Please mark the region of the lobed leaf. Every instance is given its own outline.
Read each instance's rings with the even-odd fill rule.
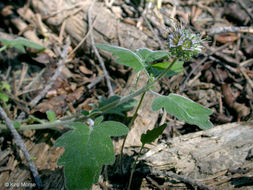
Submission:
[[[95,121],[93,127],[89,127],[88,125],[81,123],[75,123],[70,126],[74,129],[69,131],[56,140],[55,147],[64,146],[65,150],[64,154],[60,157],[58,161],[58,165],[63,165],[65,172],[66,184],[67,188],[72,190],[79,189],[77,190],[90,189],[91,185],[97,182],[100,173],[103,165],[113,164],[115,160],[114,151],[112,142],[110,138],[112,136],[121,136],[127,134],[128,128],[124,125],[122,123],[111,121],[102,122],[101,117]]]
[[[25,48],[23,47],[26,47],[34,49],[41,51],[45,49],[44,47],[38,44],[32,42],[24,38],[20,37],[19,38],[13,39],[9,40],[11,39],[4,39],[0,38],[0,42],[2,42],[5,46],[9,47],[13,47],[25,53]]]
[[[152,108],[155,112],[163,107],[164,107],[169,114],[173,114],[175,116],[180,120],[183,120],[190,124],[193,124],[198,126],[202,129],[208,129],[213,127],[212,123],[209,121],[209,117],[212,113],[213,112],[209,109],[201,105],[196,103],[189,99],[179,95],[175,94],[171,94],[168,96],[160,96],[155,98],[152,103]]]
[[[142,144],[152,143],[154,141],[162,134],[164,130],[167,126],[167,124],[164,124],[160,126],[151,130],[147,130],[147,132],[146,133],[141,135],[141,140]]]
[[[123,65],[133,68],[136,73],[144,68],[144,64],[141,58],[135,53],[128,49],[120,47],[110,45],[102,44],[96,44],[96,47],[108,52],[112,53],[112,56],[117,56],[116,60],[115,58],[115,62],[116,62]]]

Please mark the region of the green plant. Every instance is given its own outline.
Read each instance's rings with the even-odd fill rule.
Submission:
[[[6,102],[5,103],[9,101],[9,96],[4,92],[7,91],[9,93],[11,93],[11,88],[9,84],[7,82],[1,81],[0,84],[0,101]]]
[[[25,53],[25,47],[31,48],[34,49],[41,51],[45,49],[44,47],[38,44],[32,42],[24,38],[20,37],[19,37],[15,39],[6,39],[0,38],[0,41],[3,45],[4,46],[0,48],[0,53],[8,48],[9,48],[13,47],[19,50],[24,53]],[[8,93],[11,93],[11,89],[10,85],[6,82],[2,81],[0,84],[0,100],[6,103],[9,99],[9,97],[5,92],[4,94],[5,89]]]
[[[120,47],[102,44],[96,44],[96,47],[108,52],[117,57],[115,61],[120,64],[130,67],[136,72],[145,72],[148,78],[147,84],[141,88],[134,91],[128,95],[123,97],[117,96],[110,97],[109,99],[101,98],[99,104],[91,111],[84,111],[80,114],[58,119],[55,116],[50,110],[47,115],[50,122],[30,125],[22,125],[18,128],[22,130],[30,129],[53,128],[60,125],[71,129],[55,141],[55,147],[63,146],[65,150],[64,154],[58,159],[58,165],[64,166],[66,181],[66,185],[68,189],[89,189],[93,183],[97,182],[100,173],[103,165],[113,164],[115,159],[114,155],[112,142],[110,136],[125,136],[121,151],[123,153],[124,144],[126,139],[126,135],[131,128],[137,116],[138,111],[145,95],[150,90],[154,89],[153,85],[165,76],[172,76],[181,72],[183,68],[183,61],[189,59],[194,55],[201,51],[200,41],[199,37],[182,28],[176,28],[169,37],[169,51],[155,51],[145,48],[138,49],[133,51]],[[164,107],[169,114],[172,114],[180,120],[184,120],[188,123],[196,125],[205,130],[211,128],[213,124],[208,120],[213,111],[200,105],[185,97],[172,93],[166,96],[156,93],[157,97],[152,101],[152,108],[154,112]],[[108,114],[121,114],[132,109],[135,102],[132,98],[141,95],[140,99],[133,116],[127,128],[123,123],[112,121],[103,121],[103,115]],[[165,124],[142,135],[141,140],[142,146],[138,156],[133,165],[130,178],[129,187],[130,187],[134,169],[140,154],[145,144],[153,142],[163,131],[166,127]],[[88,121],[88,125],[84,123]]]
[[[4,46],[0,48],[0,52],[8,48],[13,47],[19,50],[24,53],[25,53],[25,47],[31,48],[34,49],[41,51],[45,49],[44,47],[38,44],[32,42],[24,38],[20,37],[19,37],[15,39],[6,39],[0,38],[0,41],[3,45]]]

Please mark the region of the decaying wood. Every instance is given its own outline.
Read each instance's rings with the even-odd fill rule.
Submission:
[[[62,168],[57,167],[56,163],[60,155],[63,154],[64,150],[63,148],[56,148],[49,145],[50,141],[48,138],[48,134],[44,133],[45,134],[37,138],[37,143],[33,142],[33,139],[36,135],[34,131],[26,131],[25,134],[29,140],[26,139],[25,144],[29,152],[32,157],[36,158],[34,161],[37,168],[39,172],[39,176],[41,177],[43,185],[43,190],[54,189],[64,189],[64,177]],[[10,170],[2,171],[0,173],[0,188],[2,190],[6,190],[11,188],[6,187],[5,184],[6,182],[19,185],[16,189],[34,189],[35,184],[33,180],[31,180],[31,176],[30,171],[24,158],[21,153],[21,157],[17,157],[16,154],[9,150],[8,153],[10,155],[8,158],[6,157],[7,166]],[[29,184],[29,187],[21,187],[21,183],[22,182]],[[4,154],[0,149],[0,155]]]
[[[232,183],[232,178],[235,179],[235,176],[224,175],[229,173],[240,174],[240,177],[251,177],[251,185],[252,185],[253,171],[253,158],[252,154],[253,150],[253,122],[249,122],[245,123],[234,123],[221,125],[209,130],[190,134],[174,138],[165,143],[160,144],[147,152],[141,159],[145,161],[148,166],[149,164],[152,174],[152,170],[168,171],[172,170],[184,176],[200,181],[218,189],[234,189],[235,184]],[[252,186],[242,186],[241,189],[252,189]],[[243,173],[239,172],[243,169]],[[221,183],[222,179],[225,183]],[[220,182],[220,185],[215,185],[219,183]],[[238,171],[236,172],[230,172],[232,171]]]
[[[121,22],[119,20],[109,9],[105,7],[104,3],[96,2],[92,14],[96,18],[96,22],[93,29],[94,39],[95,43],[108,43],[121,46],[127,48],[131,49],[135,49],[143,47],[147,47],[149,48],[156,49],[160,46],[152,39],[152,35],[149,36],[143,32],[139,30],[134,26]],[[62,1],[54,0],[49,1],[45,0],[33,0],[32,3],[33,8],[46,19],[47,24],[52,28],[56,28],[59,31],[64,21],[65,23],[65,32],[72,38],[71,40],[77,44],[79,43],[89,30],[87,16],[88,9],[93,0],[88,0],[84,1],[78,0],[73,1],[67,0]],[[90,40],[88,38],[85,44],[83,50],[87,52],[90,50],[91,46]]]

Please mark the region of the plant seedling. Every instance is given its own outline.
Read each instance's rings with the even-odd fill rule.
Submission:
[[[183,62],[189,59],[201,51],[201,41],[198,36],[183,28],[174,28],[168,38],[168,51],[155,51],[145,48],[141,48],[134,51],[125,48],[103,44],[96,44],[97,48],[111,53],[116,57],[115,61],[120,64],[130,67],[136,72],[145,72],[147,76],[148,80],[147,84],[140,89],[136,89],[127,96],[113,96],[108,99],[100,98],[99,105],[94,106],[94,110],[88,111],[84,110],[79,114],[59,119],[57,119],[53,111],[47,111],[47,117],[49,121],[38,124],[19,126],[19,129],[30,129],[53,128],[57,126],[64,126],[71,129],[57,139],[54,146],[57,147],[64,147],[65,151],[58,161],[58,165],[64,166],[66,183],[66,187],[71,190],[80,189],[90,189],[92,184],[96,183],[100,174],[103,165],[113,164],[115,159],[112,142],[110,137],[115,136],[121,136],[125,135],[121,150],[121,154],[123,153],[124,145],[128,132],[131,128],[138,114],[139,109],[147,92],[153,89],[153,85],[165,76],[170,77],[183,71]],[[173,93],[166,96],[156,93],[157,97],[152,101],[152,110],[157,111],[163,108],[170,114],[174,115],[177,119],[186,121],[187,123],[195,125],[205,130],[211,128],[213,124],[209,121],[209,117],[212,113],[211,110],[184,97]],[[136,101],[132,99],[141,94],[140,99],[128,127],[119,122],[113,121],[103,121],[103,114],[118,114],[122,116],[124,112],[131,110]],[[130,189],[134,169],[144,145],[152,142],[160,136],[167,125],[166,124],[147,132],[141,136],[142,147],[132,167],[128,189]],[[0,51],[8,47],[15,47],[24,52],[24,46],[41,50],[43,47],[31,43],[24,39],[17,39],[13,41],[0,39],[4,46]],[[89,120],[89,124],[84,123]]]

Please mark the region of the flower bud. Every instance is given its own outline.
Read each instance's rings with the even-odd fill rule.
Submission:
[[[192,33],[188,30],[185,29],[181,27],[182,28],[175,28],[173,32],[169,35],[169,41],[168,45],[170,49],[171,54],[178,57],[178,58],[182,58],[183,60],[187,60],[191,58],[194,55],[200,52],[202,47],[200,44],[202,41],[199,37],[198,35]]]

